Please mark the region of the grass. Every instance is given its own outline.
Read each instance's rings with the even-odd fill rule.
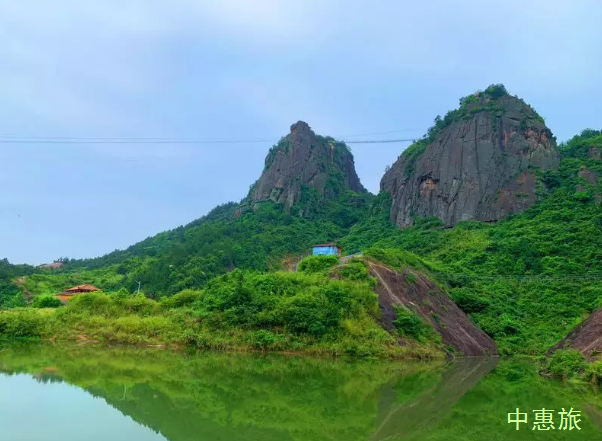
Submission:
[[[54,309],[18,308],[0,312],[0,336],[6,339],[20,339],[29,338],[60,341],[89,340],[110,343],[138,345],[164,345],[220,351],[290,351],[335,356],[432,359],[442,357],[442,352],[431,342],[424,340],[409,341],[408,346],[399,346],[395,336],[384,330],[377,322],[379,312],[376,296],[372,291],[373,280],[361,277],[362,263],[351,262],[349,271],[341,271],[340,280],[333,280],[328,273],[332,271],[327,264],[321,272],[303,273],[291,273],[279,272],[266,274],[236,271],[218,278],[201,291],[186,290],[174,296],[155,301],[142,295],[127,295],[123,291],[107,294],[100,292],[77,296],[66,306]]]

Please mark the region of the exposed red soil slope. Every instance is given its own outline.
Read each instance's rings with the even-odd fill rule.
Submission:
[[[483,331],[471,322],[464,312],[454,303],[448,295],[435,284],[419,273],[406,268],[400,273],[378,263],[368,262],[371,275],[377,278],[378,283],[375,289],[379,298],[379,302],[382,313],[382,325],[389,330],[394,328],[394,322],[397,316],[395,307],[402,307],[415,312],[427,322],[431,324],[435,330],[441,334],[443,344],[448,345],[467,356],[498,355],[496,343]]]
[[[562,340],[558,344],[552,348],[550,352],[560,349],[578,349],[586,358],[593,359],[596,352],[602,352],[602,308],[593,312],[589,317],[576,327]]]

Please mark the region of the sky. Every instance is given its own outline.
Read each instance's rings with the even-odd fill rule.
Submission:
[[[197,219],[219,204],[242,199],[261,172],[267,151],[297,120],[305,120],[317,133],[344,139],[360,139],[363,133],[379,133],[368,138],[415,138],[423,135],[435,117],[457,107],[459,98],[497,82],[535,107],[561,142],[587,128],[602,129],[602,3],[598,0],[433,0],[413,1],[391,0],[208,0],[0,0],[0,136],[0,236],[0,255],[15,263],[42,264],[60,257],[95,257]],[[393,163],[408,143],[351,145],[360,179],[370,191],[377,192],[385,167]],[[263,141],[213,144],[117,144],[11,143],[9,137],[149,137]]]

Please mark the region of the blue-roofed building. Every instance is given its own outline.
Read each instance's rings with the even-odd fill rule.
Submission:
[[[341,248],[333,243],[327,243],[323,244],[314,245],[312,249],[312,255],[316,256],[319,255],[328,255],[341,256]]]

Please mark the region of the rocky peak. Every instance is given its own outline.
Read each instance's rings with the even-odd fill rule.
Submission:
[[[358,192],[367,191],[362,186],[355,170],[353,155],[345,144],[328,137],[323,137],[315,134],[306,122],[299,121],[291,126],[290,133],[279,141],[269,152],[266,158],[264,170],[260,178],[251,189],[249,196],[253,202],[258,202],[270,200],[285,205],[287,209],[300,202],[306,192],[306,196],[316,196],[316,190],[318,199],[324,201],[335,199],[338,195],[347,190]]]
[[[461,221],[468,220],[497,221],[510,213],[521,212],[535,203],[537,178],[534,169],[548,170],[559,167],[560,157],[554,138],[541,117],[527,104],[519,98],[510,96],[502,85],[493,85],[485,90],[461,99],[459,109],[449,112],[444,118],[438,117],[426,136],[406,149],[381,180],[381,190],[391,194],[393,202],[391,218],[400,227],[411,226],[414,216],[423,217],[434,216],[440,218],[446,226],[452,226]]]

